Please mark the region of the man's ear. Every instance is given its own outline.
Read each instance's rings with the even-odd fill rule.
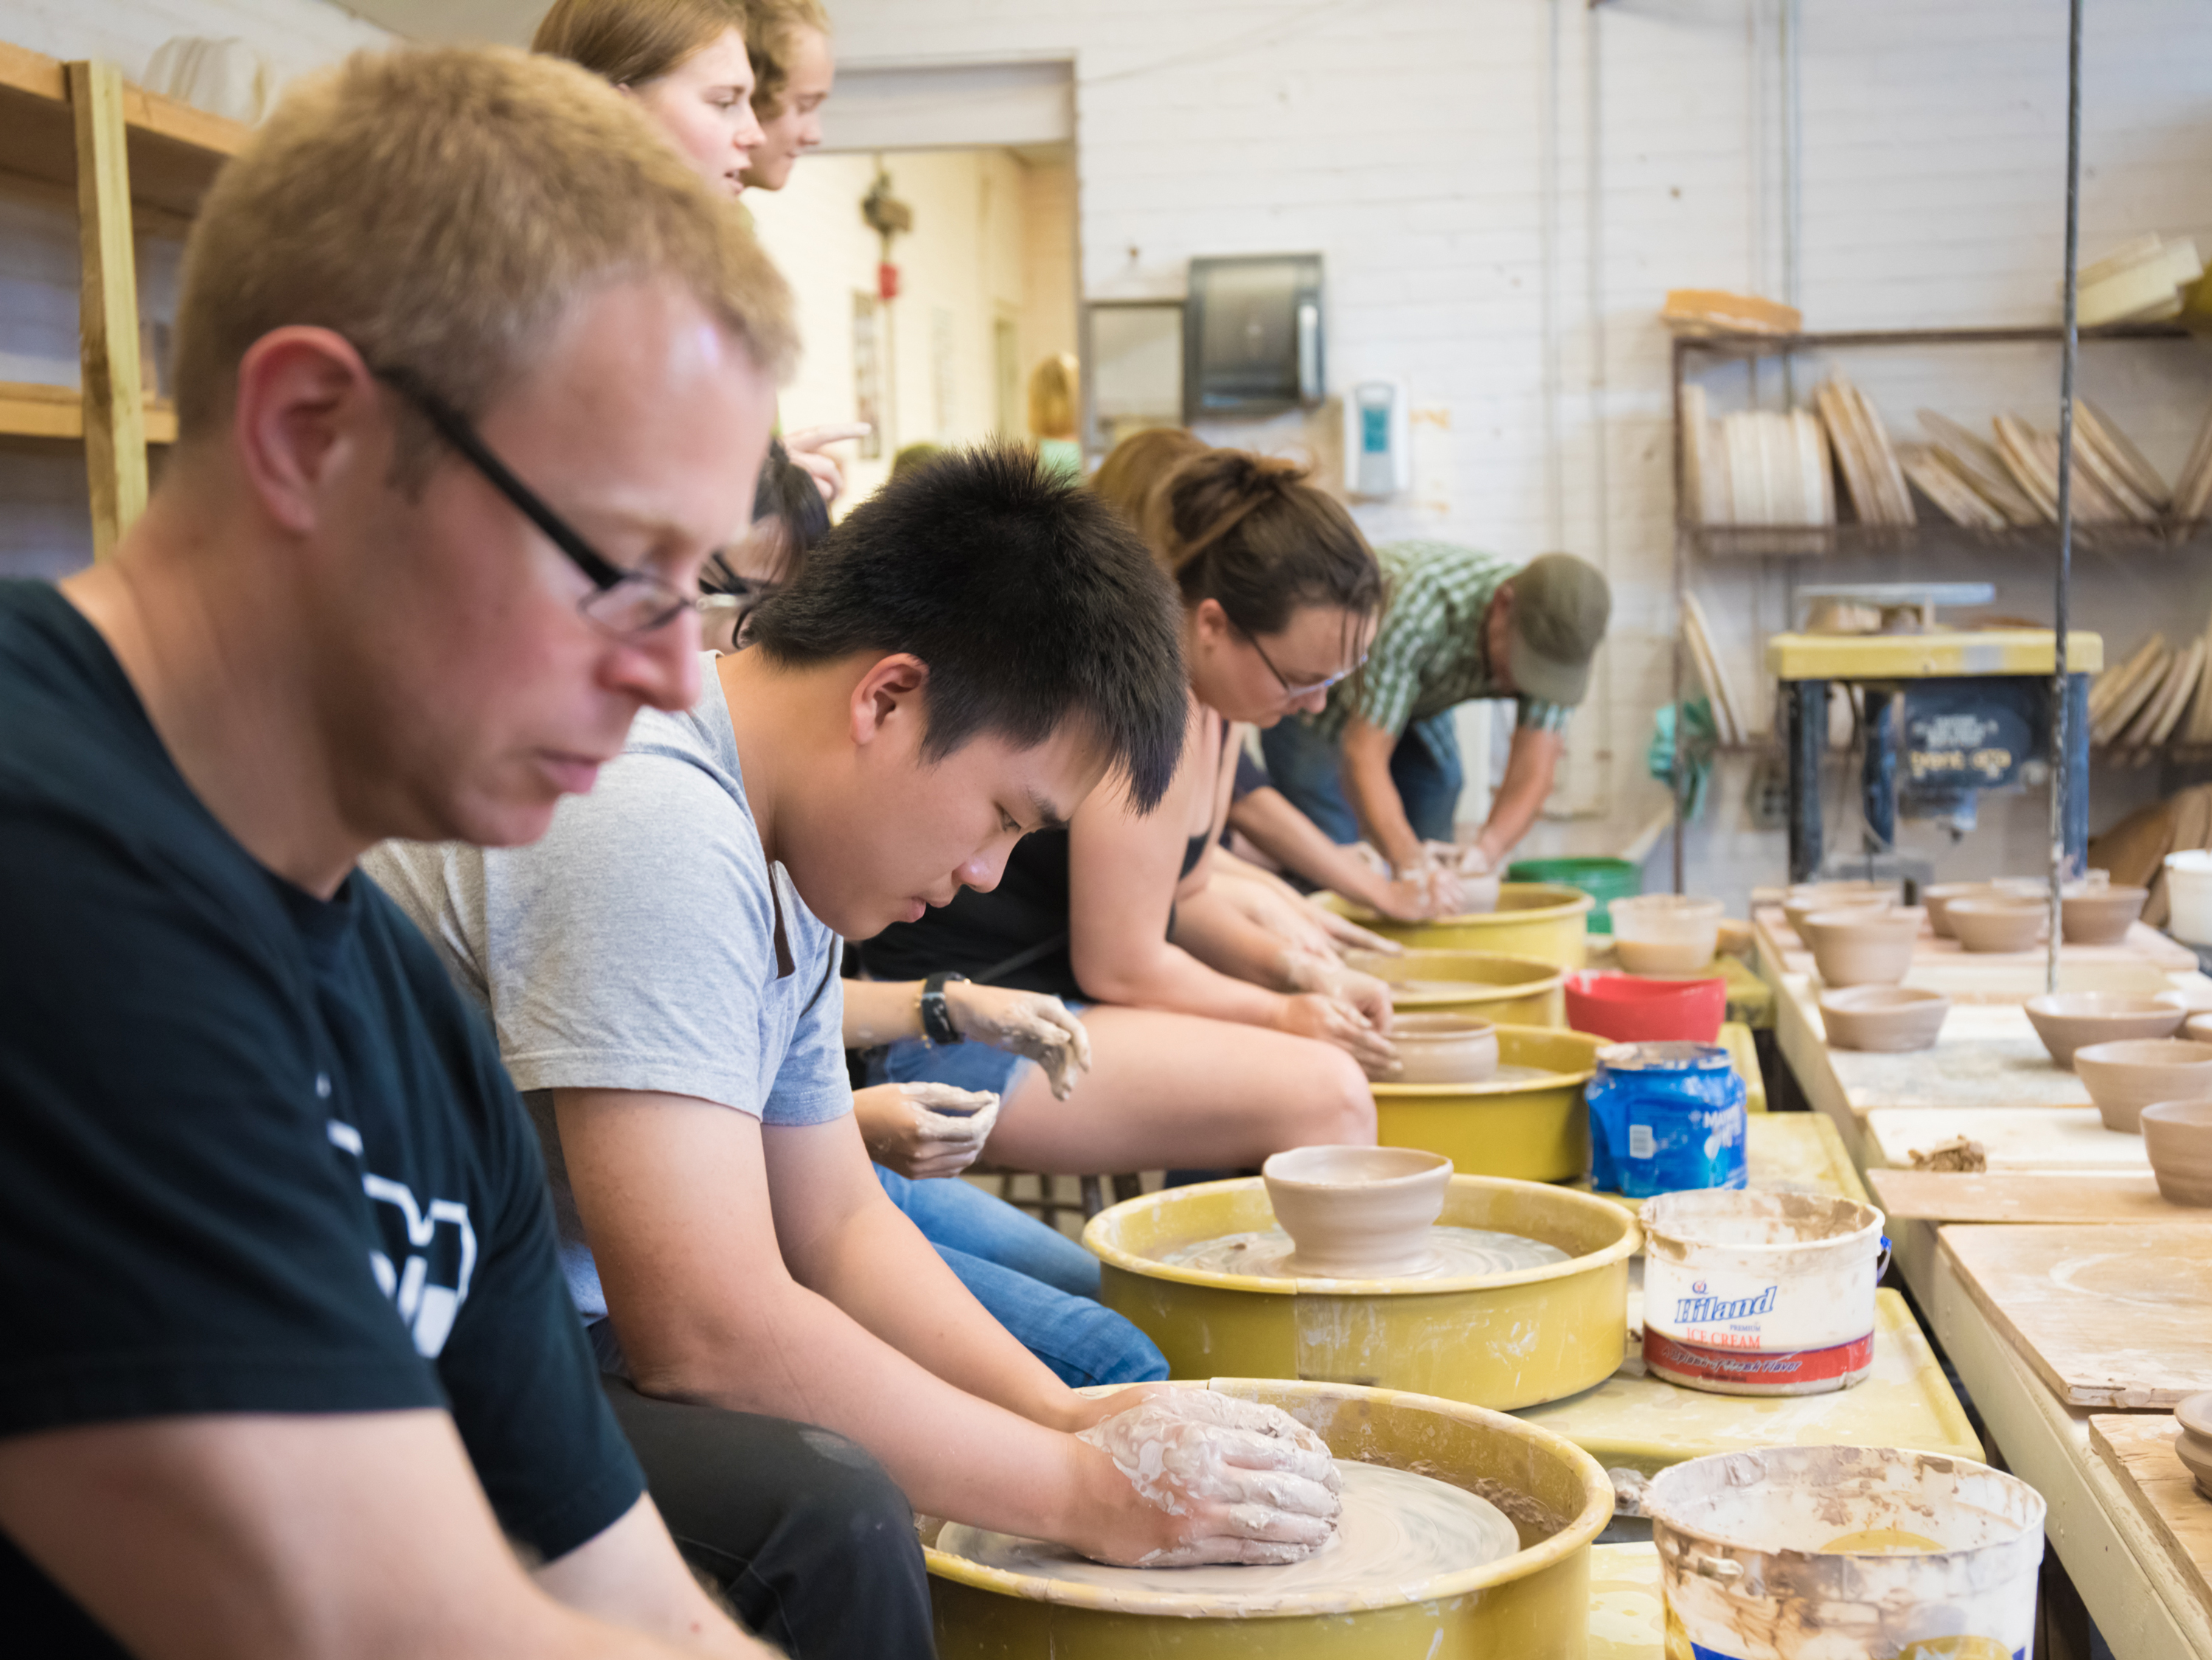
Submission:
[[[865,746],[903,727],[910,745],[918,751],[927,721],[924,695],[929,675],[927,665],[912,654],[898,653],[884,657],[870,666],[853,688],[849,707],[849,733],[855,745]]]
[[[314,529],[328,483],[337,471],[361,454],[369,435],[384,422],[375,383],[357,352],[343,337],[328,329],[295,325],[275,330],[249,345],[238,367],[232,431],[241,469],[264,510],[278,525],[300,534]]]

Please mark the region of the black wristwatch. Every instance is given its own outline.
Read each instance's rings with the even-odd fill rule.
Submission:
[[[966,982],[968,976],[958,973],[940,972],[929,975],[924,982],[921,1000],[921,1015],[925,1037],[933,1044],[941,1046],[957,1044],[965,1040],[952,1020],[945,994],[945,986],[955,982]]]

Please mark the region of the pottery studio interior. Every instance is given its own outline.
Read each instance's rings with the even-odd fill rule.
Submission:
[[[492,1660],[548,1656],[905,1660],[2212,1660],[2212,6],[2181,0],[9,0],[0,6],[0,1649],[40,1660]]]

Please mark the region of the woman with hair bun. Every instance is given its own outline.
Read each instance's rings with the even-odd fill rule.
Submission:
[[[1331,962],[1289,949],[1207,888],[1212,854],[1228,805],[1239,723],[1269,726],[1293,710],[1313,710],[1363,660],[1382,594],[1375,558],[1348,514],[1291,464],[1194,444],[1139,503],[1146,538],[1181,591],[1190,700],[1183,762],[1159,810],[1140,816],[1110,788],[1093,793],[1063,830],[1036,831],[1019,842],[996,890],[962,891],[950,905],[887,930],[861,948],[871,976],[901,981],[948,975],[1051,994],[1082,1009],[1094,1066],[1062,1103],[1035,1064],[970,1044],[893,1043],[881,1069],[891,1080],[927,1079],[998,1091],[1003,1104],[985,1154],[994,1164],[1040,1172],[1099,1173],[1166,1167],[1247,1168],[1291,1146],[1373,1141],[1375,1114],[1367,1078],[1395,1071],[1385,988]],[[1109,459],[1101,475],[1110,483],[1136,471]]]

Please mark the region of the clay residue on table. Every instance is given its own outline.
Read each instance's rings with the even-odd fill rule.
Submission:
[[[1569,1252],[1543,1241],[1497,1231],[1437,1225],[1428,1230],[1425,1247],[1427,1261],[1388,1277],[1413,1279],[1462,1277],[1510,1273],[1570,1261]],[[1237,1233],[1187,1243],[1163,1253],[1158,1260],[1165,1265],[1201,1271],[1279,1279],[1299,1278],[1289,1236],[1279,1228]]]

